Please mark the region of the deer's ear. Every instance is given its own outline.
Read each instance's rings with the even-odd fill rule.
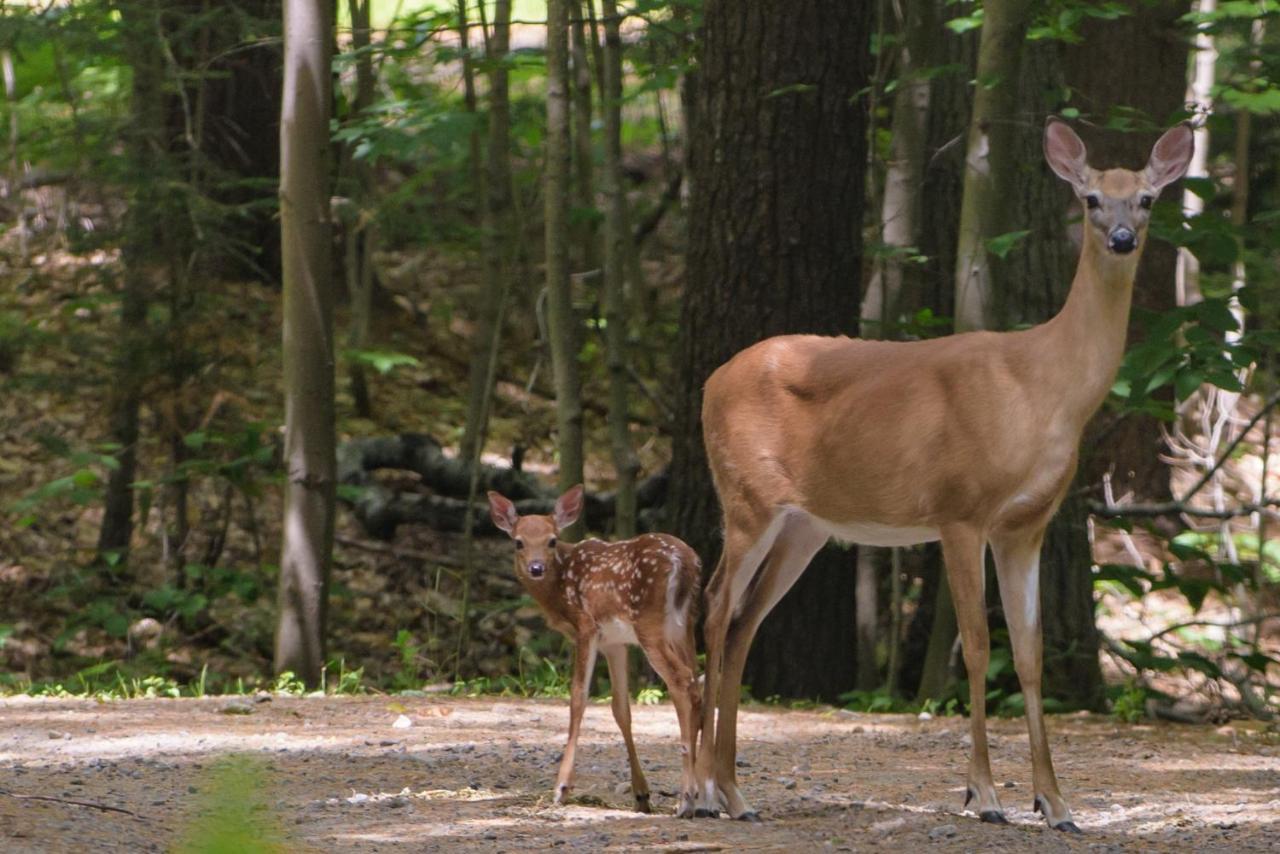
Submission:
[[[1052,170],[1061,178],[1071,184],[1077,194],[1083,194],[1087,185],[1088,167],[1086,161],[1086,148],[1079,136],[1063,121],[1055,117],[1050,117],[1046,124],[1043,143],[1045,158]]]
[[[1189,167],[1194,151],[1194,134],[1190,124],[1185,121],[1165,132],[1153,147],[1145,173],[1153,188],[1159,190],[1182,177]]]
[[[577,521],[583,509],[583,485],[579,484],[570,488],[557,500],[554,510],[554,519],[558,530],[562,530]]]
[[[519,515],[513,503],[500,493],[489,491],[488,496],[491,518],[494,525],[501,530],[511,535],[519,518]]]

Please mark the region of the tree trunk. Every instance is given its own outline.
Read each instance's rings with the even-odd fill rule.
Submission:
[[[710,373],[740,349],[769,336],[788,332],[853,333],[860,299],[862,205],[864,196],[866,115],[862,94],[869,82],[869,6],[822,0],[750,3],[711,0],[706,4],[689,153],[692,185],[687,280],[681,319],[681,373],[674,440],[669,525],[706,559],[718,551],[721,522],[703,448],[700,417],[702,387]],[[833,698],[853,685],[853,559],[847,551],[821,554],[762,627],[745,675],[755,694]]]
[[[574,188],[572,216],[574,239],[577,249],[578,271],[583,272],[600,269],[600,255],[597,244],[597,217],[593,179],[594,163],[594,149],[592,141],[592,76],[589,64],[586,22],[581,0],[570,0],[572,100]]]
[[[332,555],[335,490],[333,296],[328,161],[331,86],[332,4],[320,0],[286,0],[284,8],[285,42],[285,78],[280,130],[281,162],[281,234],[284,281],[283,344],[285,404],[285,482],[283,534],[274,665],[277,672],[291,671],[313,688],[320,683],[324,668],[328,586]]]
[[[373,253],[376,247],[376,227],[373,208],[373,177],[368,163],[355,157],[351,150],[346,153],[349,177],[353,185],[354,216],[350,217],[346,229],[347,247],[344,253],[351,310],[348,343],[353,350],[362,350],[367,346],[371,316],[373,280]],[[351,116],[359,116],[373,104],[375,83],[373,62],[370,50],[371,38],[370,0],[348,0],[352,31],[352,48],[357,54],[355,65],[355,90],[350,109]],[[348,369],[355,412],[360,418],[372,418],[372,407],[364,364],[357,359],[351,359]]]
[[[130,101],[130,121],[125,134],[130,170],[135,177],[127,211],[122,249],[121,325],[115,382],[109,400],[109,438],[118,448],[116,455],[118,466],[109,473],[104,496],[104,513],[98,540],[98,556],[128,552],[133,529],[133,484],[136,479],[140,408],[150,339],[147,317],[152,288],[148,275],[158,259],[155,238],[165,214],[162,205],[162,183],[144,179],[156,171],[156,152],[167,150],[165,127],[164,59],[155,34],[160,6],[156,0],[137,0],[121,7],[125,55],[133,71]]]
[[[912,265],[906,257],[910,249],[918,244],[922,187],[926,161],[925,147],[930,107],[931,80],[920,72],[936,59],[934,30],[938,27],[932,0],[921,0],[906,7],[901,25],[897,88],[894,93],[890,160],[887,164],[882,202],[880,235],[882,246],[862,301],[860,335],[865,338],[895,338],[902,310],[914,310],[917,299],[904,291]]]
[[[569,175],[570,159],[568,47],[568,0],[549,0],[547,7],[547,122],[544,176],[546,282],[548,294],[548,321],[553,372],[556,392],[560,488],[564,490],[583,481],[583,422],[579,365],[579,330],[573,305],[569,269]],[[582,525],[574,524],[565,536],[571,540],[580,534]]]
[[[1017,190],[1012,179],[1016,165],[1012,157],[1017,88],[1024,39],[1030,16],[1030,0],[988,0],[985,6],[977,64],[977,80],[966,146],[966,163],[955,276],[956,332],[1000,328],[1001,295],[998,291],[986,242],[1011,230],[1007,199]]]
[[[603,181],[607,202],[605,228],[604,273],[604,296],[605,332],[610,393],[608,422],[613,459],[617,476],[617,495],[614,534],[620,538],[629,538],[636,533],[636,479],[640,465],[632,446],[629,422],[628,320],[625,293],[625,266],[629,257],[631,237],[628,221],[622,170],[621,123],[622,77],[622,45],[616,0],[602,0],[605,39],[603,78],[604,148]]]

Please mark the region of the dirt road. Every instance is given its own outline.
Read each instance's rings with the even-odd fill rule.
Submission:
[[[589,707],[578,759],[578,804],[554,807],[549,797],[567,717],[567,704],[551,701],[422,697],[224,699],[108,701],[8,698],[0,705],[0,851],[168,850],[183,840],[218,832],[219,815],[245,838],[275,838],[284,851],[571,850],[831,850],[1262,851],[1280,847],[1280,739],[1255,724],[1226,727],[1126,726],[1098,717],[1057,717],[1050,724],[1057,768],[1083,837],[1048,832],[1031,807],[1026,737],[1021,719],[992,722],[992,757],[1011,827],[987,826],[961,811],[967,738],[966,719],[785,711],[753,705],[741,715],[740,781],[767,821],[759,825],[630,813],[625,756],[607,705]],[[669,704],[635,709],[635,731],[659,810],[671,809],[680,769],[675,715]],[[228,771],[226,756],[248,757]]]

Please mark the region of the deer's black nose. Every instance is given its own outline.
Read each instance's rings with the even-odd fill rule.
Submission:
[[[1125,227],[1121,226],[1113,230],[1109,237],[1109,246],[1112,251],[1121,254],[1126,254],[1132,251],[1136,246],[1136,236],[1133,231]]]
[[[541,578],[545,573],[546,568],[544,562],[540,561],[533,561],[528,564],[527,569],[530,576],[534,578]]]

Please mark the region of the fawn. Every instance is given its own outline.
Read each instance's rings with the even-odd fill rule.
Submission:
[[[555,785],[555,803],[562,803],[571,789],[576,747],[598,648],[605,654],[612,688],[612,711],[626,743],[636,811],[651,813],[649,789],[639,762],[631,732],[628,681],[627,644],[638,644],[667,686],[678,715],[682,746],[683,776],[676,816],[693,816],[695,790],[694,765],[702,698],[697,683],[694,635],[695,607],[699,595],[701,563],[696,553],[682,541],[669,535],[647,534],[615,544],[592,539],[573,544],[558,541],[559,532],[577,520],[583,508],[583,487],[577,484],[558,498],[552,515],[520,516],[512,502],[497,492],[488,492],[492,522],[515,541],[515,572],[522,585],[537,602],[550,625],[575,642],[568,739]]]

